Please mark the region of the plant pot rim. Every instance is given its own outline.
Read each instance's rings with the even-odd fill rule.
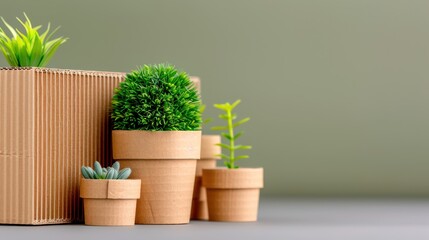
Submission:
[[[263,188],[263,175],[264,169],[260,167],[261,168],[246,168],[230,169],[221,167],[219,168],[211,168],[203,169],[203,186],[209,189],[248,189]]]
[[[117,160],[145,160],[192,159],[199,159],[201,150],[201,131],[156,131],[134,130],[112,130],[113,158]]]
[[[165,133],[163,134],[175,132],[176,133],[184,133],[197,132],[201,132],[201,130],[173,130],[161,131],[143,130],[125,130],[113,129],[112,132],[120,132],[118,131],[125,132],[143,132],[152,134],[161,133],[159,134]],[[206,135],[201,135],[204,136]]]
[[[219,137],[220,139],[221,135],[217,134],[203,134],[202,137],[217,137],[215,138]]]
[[[80,187],[80,198],[101,199],[140,199],[140,193],[141,179],[89,179],[81,178]]]

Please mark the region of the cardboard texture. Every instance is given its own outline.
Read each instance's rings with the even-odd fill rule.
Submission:
[[[169,131],[161,132],[112,130],[113,152],[114,159],[120,161],[122,167],[129,167],[133,170],[130,178],[135,179],[141,179],[141,195],[137,203],[136,224],[182,224],[189,223],[196,166],[196,159],[200,158],[201,131]]]
[[[201,153],[200,158],[197,162],[196,176],[195,179],[193,198],[192,202],[191,219],[198,220],[208,220],[208,213],[206,197],[206,191],[204,187],[202,187],[202,169],[207,168],[216,168],[216,161],[220,158],[215,155],[222,153],[221,152],[221,147],[214,144],[221,143],[221,135],[203,135],[201,139]]]
[[[102,165],[112,165],[109,109],[114,90],[124,78],[125,73],[72,70],[41,68],[0,68],[1,113],[0,122],[0,223],[7,224],[50,224],[79,222],[83,220],[82,204],[79,198],[79,192],[80,166],[85,165],[92,165],[95,160],[100,161]],[[200,87],[199,78],[191,77],[198,90]]]
[[[206,187],[209,219],[211,221],[245,222],[257,221],[258,209],[259,202],[260,188],[263,188],[263,168],[243,168],[237,169],[215,168],[213,169],[203,169],[203,174],[202,185]]]
[[[84,199],[84,207],[85,223],[86,225],[109,226],[127,226],[135,224],[135,220],[137,199],[140,198],[140,192],[141,180],[137,179],[138,180],[105,180],[81,179],[80,188],[80,197]]]
[[[78,190],[80,175],[80,166],[85,165],[91,165],[95,160],[99,160],[103,165],[111,163],[109,124],[108,112],[114,89],[123,78],[123,73],[82,71],[40,68],[1,68],[0,73],[0,86],[1,96],[0,113],[0,167],[1,171],[0,198],[0,223],[15,224],[43,224],[66,223],[83,220],[82,209]]]

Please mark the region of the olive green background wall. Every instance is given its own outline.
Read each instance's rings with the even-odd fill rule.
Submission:
[[[168,62],[202,79],[204,102],[210,105],[240,98],[243,102],[238,111],[240,117],[250,116],[252,120],[244,128],[246,135],[242,139],[242,143],[254,145],[250,161],[242,161],[242,166],[263,166],[266,173],[264,195],[351,196],[429,196],[429,1],[393,1],[389,0],[343,1],[328,0],[324,1],[253,1],[179,1],[83,0],[63,1],[1,0],[0,15],[17,26],[14,17],[26,12],[36,24],[46,24],[49,20],[54,26],[61,25],[60,34],[71,38],[51,61],[50,67],[94,70],[129,71],[142,64]],[[219,112],[209,107],[207,114],[216,117]],[[6,65],[5,61],[1,58],[0,65]]]

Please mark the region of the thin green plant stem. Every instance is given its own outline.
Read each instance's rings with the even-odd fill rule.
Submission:
[[[212,130],[219,130],[223,131],[224,130],[228,132],[222,132],[221,135],[229,141],[229,144],[217,143],[219,144],[215,144],[223,149],[229,151],[229,155],[223,154],[215,155],[221,157],[224,161],[225,166],[231,169],[235,169],[239,167],[234,163],[240,159],[246,159],[250,157],[247,155],[243,155],[237,156],[235,150],[245,150],[253,148],[249,145],[236,145],[236,141],[241,135],[242,137],[242,132],[238,132],[237,134],[234,134],[234,128],[235,128],[245,123],[251,119],[249,118],[245,118],[235,122],[234,121],[236,118],[236,114],[233,113],[233,109],[242,101],[238,100],[231,104],[229,102],[222,104],[214,104],[214,107],[221,110],[225,112],[225,114],[220,114],[219,117],[220,118],[227,121],[227,126],[218,126],[212,127]]]
[[[231,167],[229,167],[235,169],[235,146],[235,142],[233,137],[231,137],[230,140],[230,161]],[[228,122],[229,134],[230,136],[234,136],[234,131],[233,127],[232,118],[231,109],[228,109],[227,114],[228,118]]]

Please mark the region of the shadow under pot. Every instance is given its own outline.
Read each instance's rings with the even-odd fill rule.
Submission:
[[[244,168],[236,169],[214,168],[212,169],[203,169],[202,185],[206,188],[209,220],[212,221],[239,222],[248,222],[257,221],[259,201],[260,189],[263,188],[263,168]]]
[[[141,179],[141,193],[140,198],[137,202],[136,224],[184,224],[189,223],[191,210],[192,198],[197,160],[200,156],[201,135],[201,131],[160,131],[122,130],[112,130],[113,158],[121,163],[121,167],[128,167],[132,169],[130,179]]]
[[[141,181],[128,179],[124,180],[89,179],[81,179],[80,186],[80,196],[84,201],[84,209],[85,225],[103,226],[129,226],[135,224],[135,220],[137,199],[140,198],[140,189]]]

